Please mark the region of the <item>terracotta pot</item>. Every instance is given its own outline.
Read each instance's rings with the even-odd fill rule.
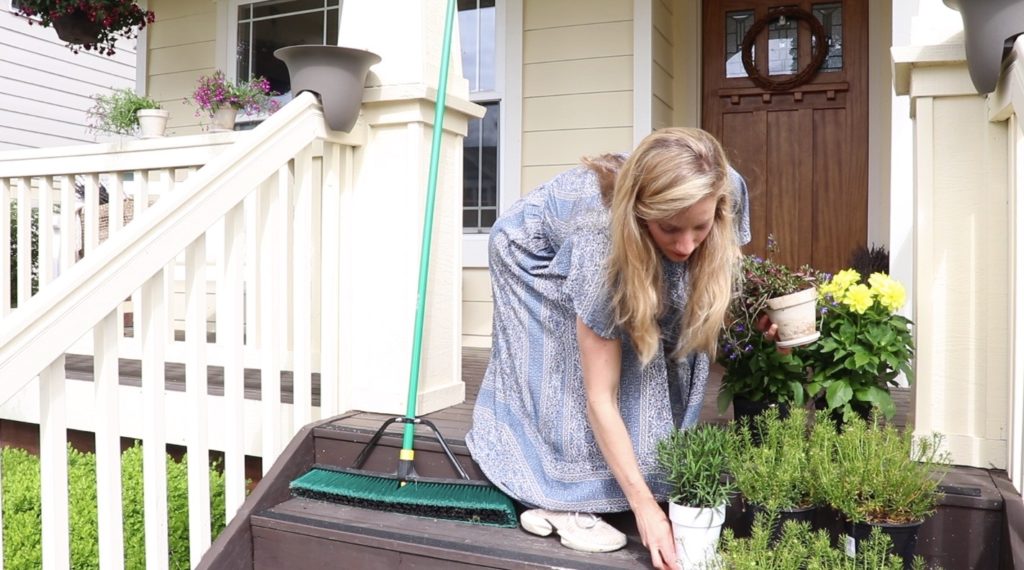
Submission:
[[[292,95],[296,96],[304,91],[310,91],[318,95],[322,104],[326,122],[332,130],[346,132],[350,131],[357,121],[362,102],[364,84],[370,67],[381,61],[380,56],[368,51],[337,46],[313,45],[300,45],[281,48],[274,52],[275,57],[285,62],[289,72]]]
[[[820,334],[816,329],[817,316],[816,309],[817,291],[813,287],[795,293],[767,300],[767,313],[772,322],[778,326],[778,332],[779,340],[776,345],[782,348],[799,346],[811,343],[818,339]]]
[[[76,9],[73,13],[63,15],[58,18],[53,19],[53,26],[59,38],[71,44],[94,44],[98,41],[98,37],[101,29],[100,23],[95,21],[90,21],[85,13]]]
[[[143,109],[136,112],[139,122],[141,138],[156,138],[164,136],[169,115],[168,111],[160,109]]]
[[[234,128],[238,110],[231,107],[220,107],[213,113],[211,131],[232,131]]]

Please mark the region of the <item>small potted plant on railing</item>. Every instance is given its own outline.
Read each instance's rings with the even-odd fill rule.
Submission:
[[[882,273],[873,273],[864,284],[858,271],[847,269],[840,272],[818,288],[822,307],[821,339],[807,351],[807,357],[814,370],[812,379],[807,388],[810,396],[819,398],[823,395],[826,409],[834,413],[839,421],[853,413],[865,419],[876,405],[887,418],[892,418],[895,408],[889,390],[898,384],[897,378],[902,372],[911,383],[915,380],[911,361],[915,353],[910,319],[896,313],[905,301],[905,290],[899,282]]]
[[[223,72],[218,70],[211,75],[200,77],[190,100],[197,107],[196,116],[206,113],[213,121],[212,130],[233,130],[237,112],[242,111],[250,114],[273,113],[279,108],[279,102],[273,98],[277,93],[271,90],[269,81],[262,77],[254,77],[248,81],[234,82],[228,80]]]
[[[80,49],[93,50],[106,55],[115,55],[115,43],[121,38],[132,39],[138,36],[139,31],[156,20],[153,11],[144,10],[133,0],[20,0],[13,4],[19,14],[28,17],[30,24],[37,23],[44,27],[53,27],[60,38],[66,42],[71,50],[77,54]]]
[[[106,94],[94,95],[94,106],[88,110],[89,125],[92,130],[127,135],[139,130],[141,138],[150,138],[163,136],[169,115],[168,111],[162,109],[161,105],[152,98],[138,94],[128,88],[121,88]]]
[[[669,517],[672,523],[677,558],[682,569],[701,568],[712,562],[733,486],[727,477],[729,450],[734,444],[733,434],[712,424],[699,424],[686,430],[675,430],[657,444],[657,460],[669,486]]]

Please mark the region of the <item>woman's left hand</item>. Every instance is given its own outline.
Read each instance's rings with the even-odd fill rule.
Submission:
[[[757,327],[763,334],[766,340],[777,343],[779,341],[778,330],[778,325],[771,321],[767,314],[762,314],[757,323]],[[779,353],[788,354],[791,352],[791,348],[778,348]]]

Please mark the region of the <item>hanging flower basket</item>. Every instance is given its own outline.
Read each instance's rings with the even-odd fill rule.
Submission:
[[[154,22],[155,18],[153,11],[144,10],[133,0],[20,0],[16,5],[17,13],[28,18],[29,25],[37,24],[46,27],[52,27],[73,52],[94,50],[102,54],[111,55],[115,54],[115,44],[120,39],[134,39],[145,26]]]
[[[98,43],[101,30],[100,23],[89,19],[86,13],[80,10],[76,10],[71,13],[53,19],[53,26],[59,38],[70,44],[89,45]]]

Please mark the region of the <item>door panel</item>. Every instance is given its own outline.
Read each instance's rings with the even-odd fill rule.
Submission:
[[[752,241],[745,251],[765,256],[768,233],[775,235],[780,249],[775,258],[790,265],[809,263],[822,270],[835,271],[847,266],[855,246],[866,244],[867,228],[867,27],[867,1],[825,2],[774,0],[704,0],[703,47],[703,127],[718,137],[736,168],[747,178],[751,202]],[[748,77],[740,62],[739,46],[746,31],[774,7],[798,7],[817,16],[825,28],[829,55],[817,73],[807,83],[785,90],[765,90]],[[811,27],[799,20],[779,22],[773,18],[754,41],[753,59],[762,76],[774,81],[790,79],[810,62],[813,56]]]

